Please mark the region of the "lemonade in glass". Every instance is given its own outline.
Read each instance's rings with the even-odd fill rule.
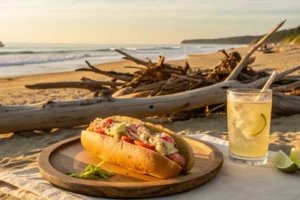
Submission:
[[[272,102],[272,91],[268,89],[265,93],[255,89],[229,89],[227,93],[227,106],[229,151],[229,157],[235,162],[251,165],[261,165],[266,163],[267,159],[269,139],[270,126]]]

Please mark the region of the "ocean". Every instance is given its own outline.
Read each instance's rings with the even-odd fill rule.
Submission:
[[[157,61],[159,55],[164,55],[167,61],[187,58],[191,54],[202,54],[214,52],[223,49],[237,48],[245,45],[218,45],[182,44],[158,45],[138,45],[134,44],[114,45],[95,45],[73,44],[37,44],[7,43],[5,46],[0,48],[0,77],[12,77],[26,75],[48,73],[58,72],[73,71],[78,68],[86,66],[85,61],[86,60],[93,64],[97,64],[122,60],[122,56],[113,50],[116,49],[120,49],[132,55],[142,59],[149,58],[153,61]]]

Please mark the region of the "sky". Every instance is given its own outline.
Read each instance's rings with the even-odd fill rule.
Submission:
[[[214,38],[243,35],[254,35],[266,33],[275,27],[281,20],[288,19],[282,29],[291,28],[300,25],[300,0],[179,0],[0,0],[0,40],[4,42],[49,43],[97,44],[179,44],[183,39]]]

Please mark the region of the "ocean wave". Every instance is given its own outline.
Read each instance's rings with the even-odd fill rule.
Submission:
[[[68,50],[50,50],[32,51],[28,50],[12,51],[0,51],[0,55],[10,55],[21,54],[19,55],[26,54],[65,54],[80,53],[99,52],[108,52],[115,51],[115,49],[119,49],[123,51],[138,51],[157,50],[167,50],[178,49],[181,47],[179,46],[160,46],[156,47],[127,47],[113,48],[93,49],[88,49]]]
[[[57,62],[82,59],[93,57],[107,57],[111,56],[116,57],[119,55],[105,55],[105,56],[98,53],[74,53],[72,54],[39,54],[41,55],[32,54],[12,55],[0,56],[0,67],[7,66],[25,65],[30,64],[39,64],[53,62]]]
[[[122,50],[132,51],[136,51],[140,49],[132,47],[131,47],[128,47],[124,48],[119,48]]]
[[[136,51],[140,51],[155,50],[170,50],[179,49],[182,47],[180,46],[159,46],[155,47],[146,47],[132,48],[128,47],[130,48],[121,48],[121,50]]]
[[[161,47],[161,49],[180,49],[182,47],[180,46],[174,46],[170,47]]]
[[[51,50],[47,51],[4,51],[0,52],[0,55],[6,55],[23,54],[68,54],[72,53],[89,52],[97,52],[114,51],[114,49],[112,48],[105,48],[107,49],[103,49],[87,50],[63,50],[55,51]]]
[[[152,50],[150,51],[161,50],[169,50],[180,49],[180,46],[169,46],[163,47],[160,46],[156,47],[132,47],[120,48],[120,50],[127,51],[147,51]]]
[[[15,66],[33,64],[39,64],[51,62],[59,62],[71,60],[75,60],[88,58],[92,57],[103,58],[108,56],[112,56],[118,58],[122,56],[114,51],[114,48],[102,48],[94,49],[88,49],[84,50],[80,49],[72,50],[56,50],[52,49],[46,50],[22,50],[0,51],[0,67],[9,66]],[[173,49],[180,48],[180,46],[163,46],[147,47],[125,47],[117,48],[126,51],[132,51],[133,55],[139,56],[144,55],[151,55],[156,52],[160,52],[162,48],[167,51],[169,49]]]

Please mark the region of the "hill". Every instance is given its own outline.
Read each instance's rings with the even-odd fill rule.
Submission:
[[[223,38],[211,39],[193,39],[184,40],[180,43],[182,44],[250,44],[255,42],[259,39],[263,37],[265,35],[257,35],[255,36],[248,35],[244,36],[240,36]],[[295,28],[282,30],[277,32],[271,37],[267,40],[268,43],[289,42],[296,43],[300,44],[299,37],[300,39],[300,26],[299,26]]]

